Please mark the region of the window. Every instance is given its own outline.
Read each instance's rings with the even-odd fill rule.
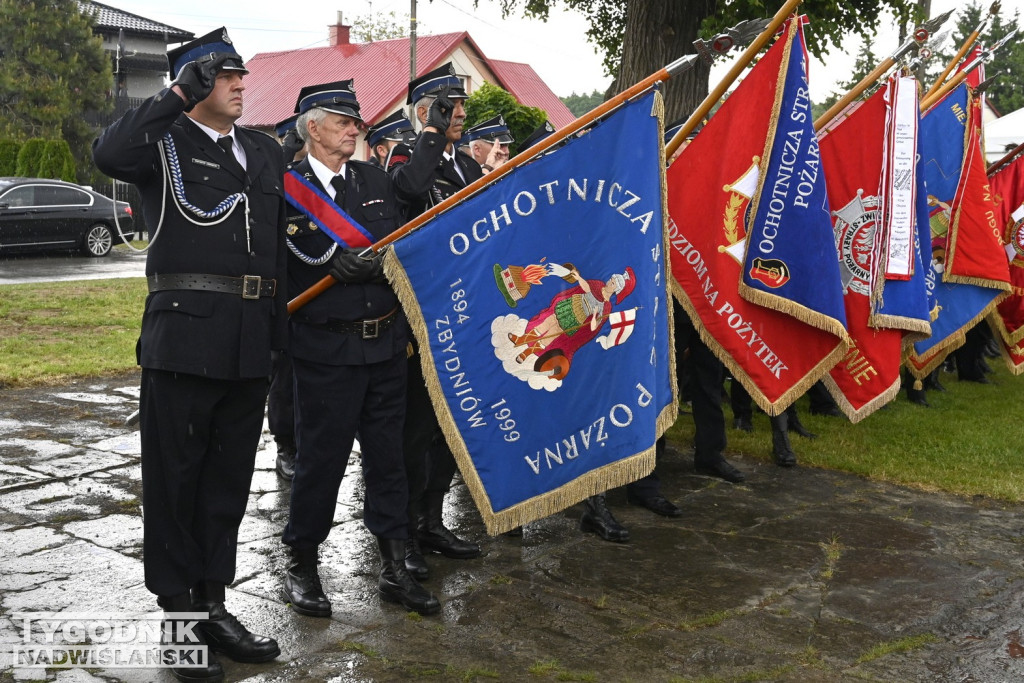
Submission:
[[[0,197],[0,204],[6,204],[12,208],[34,206],[34,186],[22,186],[14,188]]]
[[[70,206],[83,205],[87,206],[91,204],[91,197],[80,190],[73,188],[60,186],[36,185],[35,201],[38,206]]]

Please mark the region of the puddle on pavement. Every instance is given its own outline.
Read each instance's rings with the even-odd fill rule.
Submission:
[[[54,398],[97,404],[120,404],[130,402],[128,397],[106,394],[78,392],[53,393]]]
[[[1024,648],[1020,641],[1021,634],[1019,629],[1012,631],[1009,635],[1009,639],[1007,643],[1007,652],[1011,658],[1017,659],[1020,658],[1024,658]]]

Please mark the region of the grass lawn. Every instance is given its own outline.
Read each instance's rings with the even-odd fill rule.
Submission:
[[[1024,502],[1024,390],[1024,377],[1013,377],[1000,359],[988,361],[995,371],[990,385],[958,382],[953,374],[941,374],[947,392],[928,392],[929,408],[918,407],[902,396],[855,426],[844,419],[809,415],[806,397],[797,402],[801,421],[820,438],[809,440],[790,434],[801,465],[832,468],[890,482],[970,496],[979,495],[1005,501]],[[135,371],[135,347],[146,291],[144,278],[0,286],[0,388],[59,383],[69,378]],[[753,434],[731,429],[732,415],[725,400],[728,442],[728,452],[771,462],[771,433],[767,416],[755,413]],[[669,432],[670,440],[685,451],[693,441],[693,417],[683,413]]]
[[[790,439],[801,465],[831,468],[927,490],[941,490],[968,496],[979,495],[1015,502],[1024,501],[1024,401],[1024,378],[1011,375],[1001,358],[988,361],[994,371],[989,385],[958,381],[955,374],[939,373],[946,392],[928,391],[929,409],[908,402],[905,391],[894,401],[857,424],[850,424],[846,418],[810,416],[806,395],[797,402],[800,421],[819,438],[808,440],[790,432]],[[732,428],[733,417],[727,400],[723,402],[726,415],[728,451],[772,463],[769,417],[755,411],[752,434]],[[692,415],[681,415],[669,432],[669,438],[677,444],[691,446],[693,437]]]
[[[146,292],[145,278],[130,278],[0,286],[0,387],[58,383],[68,378],[129,371],[136,367],[135,350]]]

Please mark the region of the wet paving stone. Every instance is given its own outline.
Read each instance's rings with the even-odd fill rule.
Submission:
[[[141,548],[142,542],[142,518],[136,515],[113,514],[105,516],[100,519],[71,522],[63,525],[63,532],[106,548],[118,549]]]
[[[282,601],[280,581],[291,560],[279,537],[286,522],[291,486],[276,477],[274,441],[265,433],[259,451],[228,606],[246,625],[279,639],[283,655],[268,664],[240,664],[223,659],[227,681],[483,681],[583,680],[610,681],[748,680],[785,682],[908,681],[1016,681],[1024,677],[1024,534],[1019,523],[1024,507],[903,489],[819,469],[788,470],[734,456],[749,480],[741,487],[694,475],[689,458],[673,448],[660,476],[665,494],[685,509],[683,518],[665,519],[628,504],[622,491],[609,492],[609,505],[633,536],[629,544],[612,544],[579,530],[580,505],[527,525],[523,537],[488,537],[461,480],[446,499],[445,522],[461,536],[481,543],[484,555],[471,561],[427,555],[431,576],[423,585],[442,601],[441,614],[421,618],[380,599],[376,591],[380,561],[376,543],[362,524],[363,494],[358,454],[352,454],[339,495],[332,530],[319,555],[323,585],[335,608],[331,619],[295,615]],[[121,377],[48,389],[4,391],[0,420],[0,643],[18,642],[12,613],[49,610],[150,613],[157,608],[142,579],[138,433],[122,425],[137,399],[137,386]],[[0,681],[42,678],[51,681],[171,681],[169,674],[153,670],[15,671],[0,653]]]

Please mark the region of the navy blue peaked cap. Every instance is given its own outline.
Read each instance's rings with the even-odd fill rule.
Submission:
[[[515,142],[503,117],[499,114],[466,130],[460,141],[459,145],[465,145],[474,140],[480,139],[492,142],[497,142],[503,144],[509,144]]]
[[[352,79],[303,87],[300,91],[295,106],[295,112],[301,114],[313,108],[321,108],[325,110],[354,118],[361,121],[360,108],[354,88]]]
[[[389,140],[410,143],[415,139],[416,135],[412,124],[401,108],[394,112],[368,129],[366,139],[371,148],[385,140]]]
[[[461,81],[456,74],[452,63],[448,62],[440,67],[429,72],[409,83],[407,104],[413,104],[423,97],[428,96],[436,96],[445,85],[450,87],[449,97],[453,99],[466,99],[468,96]]]
[[[167,55],[172,79],[176,78],[182,67],[189,62],[196,61],[211,60],[224,55],[229,57],[222,67],[225,70],[239,71],[245,74],[249,73],[245,66],[241,56],[237,53],[225,28],[221,27],[201,37],[170,50]]]

